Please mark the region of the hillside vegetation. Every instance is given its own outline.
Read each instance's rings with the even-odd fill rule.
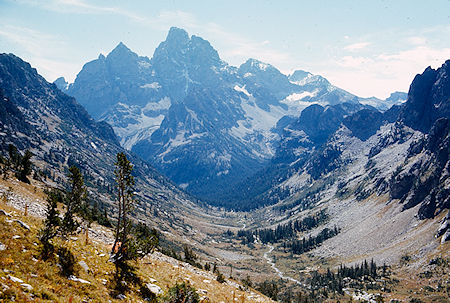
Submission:
[[[111,248],[109,244],[113,239],[111,230],[94,223],[89,230],[88,244],[84,234],[78,234],[69,238],[68,245],[76,260],[74,269],[76,274],[68,278],[62,274],[60,261],[57,255],[45,261],[40,258],[40,243],[38,239],[38,231],[41,227],[45,201],[44,184],[33,180],[30,186],[14,179],[6,180],[0,179],[0,301],[5,302],[13,301],[22,302],[34,301],[43,302],[114,302],[124,300],[128,302],[143,302],[146,297],[154,302],[171,302],[170,293],[176,290],[173,286],[178,285],[178,290],[193,287],[198,295],[198,302],[232,302],[234,297],[239,302],[272,302],[268,298],[252,290],[233,280],[225,279],[225,283],[219,283],[214,273],[205,271],[157,252],[148,255],[135,264],[138,276],[155,295],[147,293],[131,284],[127,286],[128,290],[123,294],[116,294],[112,288],[114,264],[108,261]],[[55,246],[62,245],[62,239],[56,239]],[[25,215],[25,204],[27,209]]]

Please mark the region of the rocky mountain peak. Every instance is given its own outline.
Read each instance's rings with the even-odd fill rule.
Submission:
[[[422,74],[416,75],[410,87],[407,100],[400,114],[400,120],[406,125],[421,132],[428,133],[435,121],[441,117],[450,118],[450,108],[448,96],[450,89],[450,59],[441,66],[436,71],[429,66]]]
[[[165,42],[170,45],[178,45],[178,46],[182,45],[186,45],[189,41],[190,39],[188,33],[183,29],[175,27],[171,27],[166,38]]]
[[[399,102],[403,102],[407,100],[407,93],[403,92],[396,91],[396,92],[391,93],[389,97],[385,100],[388,102],[393,103]]]
[[[312,74],[306,71],[300,70],[296,70],[290,75],[289,76],[289,80],[294,82],[306,80],[305,79],[312,76]]]
[[[266,71],[270,71],[270,70],[279,72],[278,70],[271,65],[267,63],[265,63],[256,59],[250,58],[243,64],[239,67],[239,70],[243,72],[255,72]]]
[[[121,42],[107,55],[106,59],[111,61],[112,60],[122,60],[128,58],[133,58],[133,59],[138,57],[138,55],[132,51],[122,42]]]
[[[194,35],[191,38],[186,31],[176,27],[172,27],[169,31],[166,40],[160,43],[155,52],[152,60],[157,63],[159,62],[168,61],[165,63],[174,63],[178,65],[184,65],[193,63],[198,64],[220,60],[219,56],[216,50],[212,47],[208,41]]]
[[[60,90],[64,92],[67,91],[69,84],[65,79],[64,77],[59,77],[53,82]]]
[[[220,60],[218,53],[211,45],[208,41],[203,39],[203,38],[193,35],[191,38],[191,45],[190,47],[192,51],[192,53],[201,57],[205,57],[209,59],[216,60],[216,61]]]

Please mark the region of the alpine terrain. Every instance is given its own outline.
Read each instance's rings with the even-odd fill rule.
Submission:
[[[448,302],[450,297],[450,59],[435,69],[429,67],[413,78],[408,93],[395,92],[385,100],[358,97],[333,85],[323,77],[299,69],[287,76],[271,65],[251,58],[237,68],[223,61],[208,41],[173,26],[150,58],[139,56],[122,43],[109,53],[85,64],[72,84],[59,77],[53,84],[46,81],[30,64],[13,54],[0,54],[0,301],[120,302],[355,302]]]
[[[157,168],[177,184],[196,196],[216,202],[215,191],[251,175],[265,166],[273,156],[279,141],[279,135],[275,129],[278,120],[284,116],[297,116],[300,111],[311,104],[333,105],[345,102],[368,104],[384,109],[405,99],[401,93],[394,94],[385,102],[375,98],[367,99],[359,98],[332,85],[323,77],[299,70],[288,76],[283,74],[273,66],[251,58],[238,68],[225,63],[208,41],[194,35],[190,37],[185,30],[173,27],[169,32],[165,41],[157,47],[151,59],[139,56],[121,43],[105,57],[101,55],[95,60],[85,64],[73,84],[67,84],[62,78],[56,81],[60,88],[76,98],[95,119],[108,122],[118,135],[122,146],[134,152]]]

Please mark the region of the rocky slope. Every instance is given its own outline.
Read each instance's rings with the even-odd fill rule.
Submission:
[[[273,223],[288,221],[307,210],[327,207],[331,217],[329,226],[339,226],[343,231],[315,251],[322,256],[342,258],[360,256],[370,256],[381,261],[394,262],[406,251],[413,251],[420,258],[438,248],[440,242],[445,243],[449,238],[448,228],[449,192],[449,126],[450,116],[448,112],[449,96],[448,77],[450,73],[449,60],[436,70],[428,69],[421,75],[416,76],[411,86],[407,101],[398,108],[382,113],[372,108],[362,109],[342,118],[337,129],[332,132],[319,148],[312,148],[313,142],[306,134],[306,125],[294,121],[284,127],[286,136],[281,151],[289,156],[281,158],[285,178],[272,179],[274,185],[261,195],[276,204],[270,210],[257,211],[255,222],[266,220]],[[302,111],[321,115],[323,111],[315,106]],[[309,119],[302,119],[306,124]]]

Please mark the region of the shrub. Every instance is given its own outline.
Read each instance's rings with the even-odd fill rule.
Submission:
[[[166,303],[195,303],[199,302],[199,296],[196,292],[195,288],[184,282],[180,284],[177,284],[169,289],[168,294],[164,301]]]
[[[61,273],[66,277],[68,277],[75,274],[75,268],[76,260],[72,252],[68,248],[64,247],[59,247],[57,251],[58,255],[59,263],[61,266]]]
[[[216,279],[219,283],[223,283],[225,282],[225,278],[223,274],[218,271],[216,272],[218,272],[217,279]]]

